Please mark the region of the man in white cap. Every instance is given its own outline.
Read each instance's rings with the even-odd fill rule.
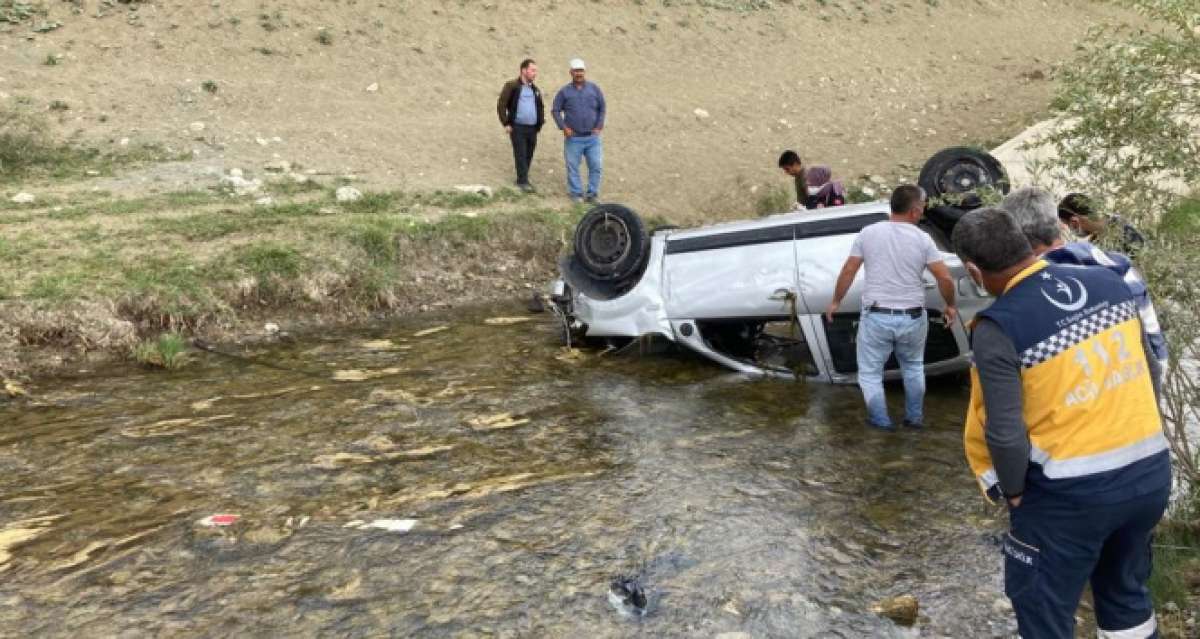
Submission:
[[[604,95],[597,85],[585,80],[585,64],[582,59],[576,58],[570,61],[571,82],[560,89],[556,95],[552,107],[552,115],[558,128],[563,131],[565,139],[564,148],[568,192],[572,202],[597,202],[603,170],[603,152],[600,136],[605,123],[606,107]],[[585,193],[580,179],[579,166],[584,157],[588,163],[588,185]]]

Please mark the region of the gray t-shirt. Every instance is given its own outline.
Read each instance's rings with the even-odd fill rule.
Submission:
[[[864,228],[855,239],[850,252],[851,256],[859,257],[864,260],[865,282],[862,299],[863,309],[875,305],[886,308],[901,309],[925,306],[925,293],[922,275],[927,265],[943,261],[943,257],[929,235],[913,224],[888,220],[872,224]]]

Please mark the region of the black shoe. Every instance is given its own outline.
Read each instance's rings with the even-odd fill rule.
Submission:
[[[877,430],[880,430],[886,432],[894,432],[897,430],[894,424],[887,424],[885,425],[877,424],[869,420],[865,422],[867,426]]]
[[[518,183],[517,185],[518,189],[524,193],[529,194],[536,193],[536,189],[532,184],[528,183]]]
[[[915,422],[907,420],[903,420],[903,426],[908,428],[917,429],[923,429],[925,425],[921,422]]]
[[[588,194],[590,195],[585,196],[584,201],[585,203],[592,204],[597,203],[598,199],[597,195],[593,194]]]

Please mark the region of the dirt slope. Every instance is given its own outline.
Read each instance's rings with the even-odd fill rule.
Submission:
[[[0,103],[22,101],[44,109],[57,99],[70,108],[54,112],[62,136],[88,143],[160,142],[211,165],[254,167],[277,156],[327,173],[355,173],[373,188],[428,189],[464,183],[508,184],[512,177],[510,149],[494,116],[495,93],[525,55],[538,58],[548,98],[567,80],[566,59],[581,55],[609,100],[604,197],[685,222],[745,209],[752,185],[780,183],[773,164],[781,148],[794,147],[807,159],[830,163],[845,177],[879,173],[909,175],[933,150],[950,144],[998,142],[1044,112],[1054,70],[1089,26],[1112,16],[1095,2],[1007,0],[881,2],[854,9],[847,0],[778,2],[770,9],[742,11],[711,6],[767,5],[761,2],[528,2],[173,0],[107,5],[97,0],[43,3],[49,15],[8,27],[0,36]],[[533,179],[547,196],[562,196],[561,143],[552,126],[542,133]],[[31,31],[45,19],[63,25],[44,34]]]

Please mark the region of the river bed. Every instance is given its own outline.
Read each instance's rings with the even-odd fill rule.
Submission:
[[[484,320],[521,311],[495,306],[374,326],[355,332],[307,336],[293,342],[221,348],[272,366],[196,351],[188,367],[174,373],[117,365],[31,386],[32,402],[0,406],[0,631],[2,635],[101,636],[707,637],[879,637],[991,637],[1016,633],[1002,588],[999,537],[1007,517],[981,500],[962,456],[961,421],[967,394],[961,383],[933,383],[926,400],[927,428],[886,434],[866,428],[858,388],[743,378],[688,355],[562,354],[549,316],[498,326]],[[608,601],[609,584],[615,575],[635,576],[648,594],[646,614],[628,614]],[[898,595],[915,595],[921,607],[916,625],[907,628],[869,611],[873,603]],[[889,398],[897,411],[902,397],[897,387]]]

